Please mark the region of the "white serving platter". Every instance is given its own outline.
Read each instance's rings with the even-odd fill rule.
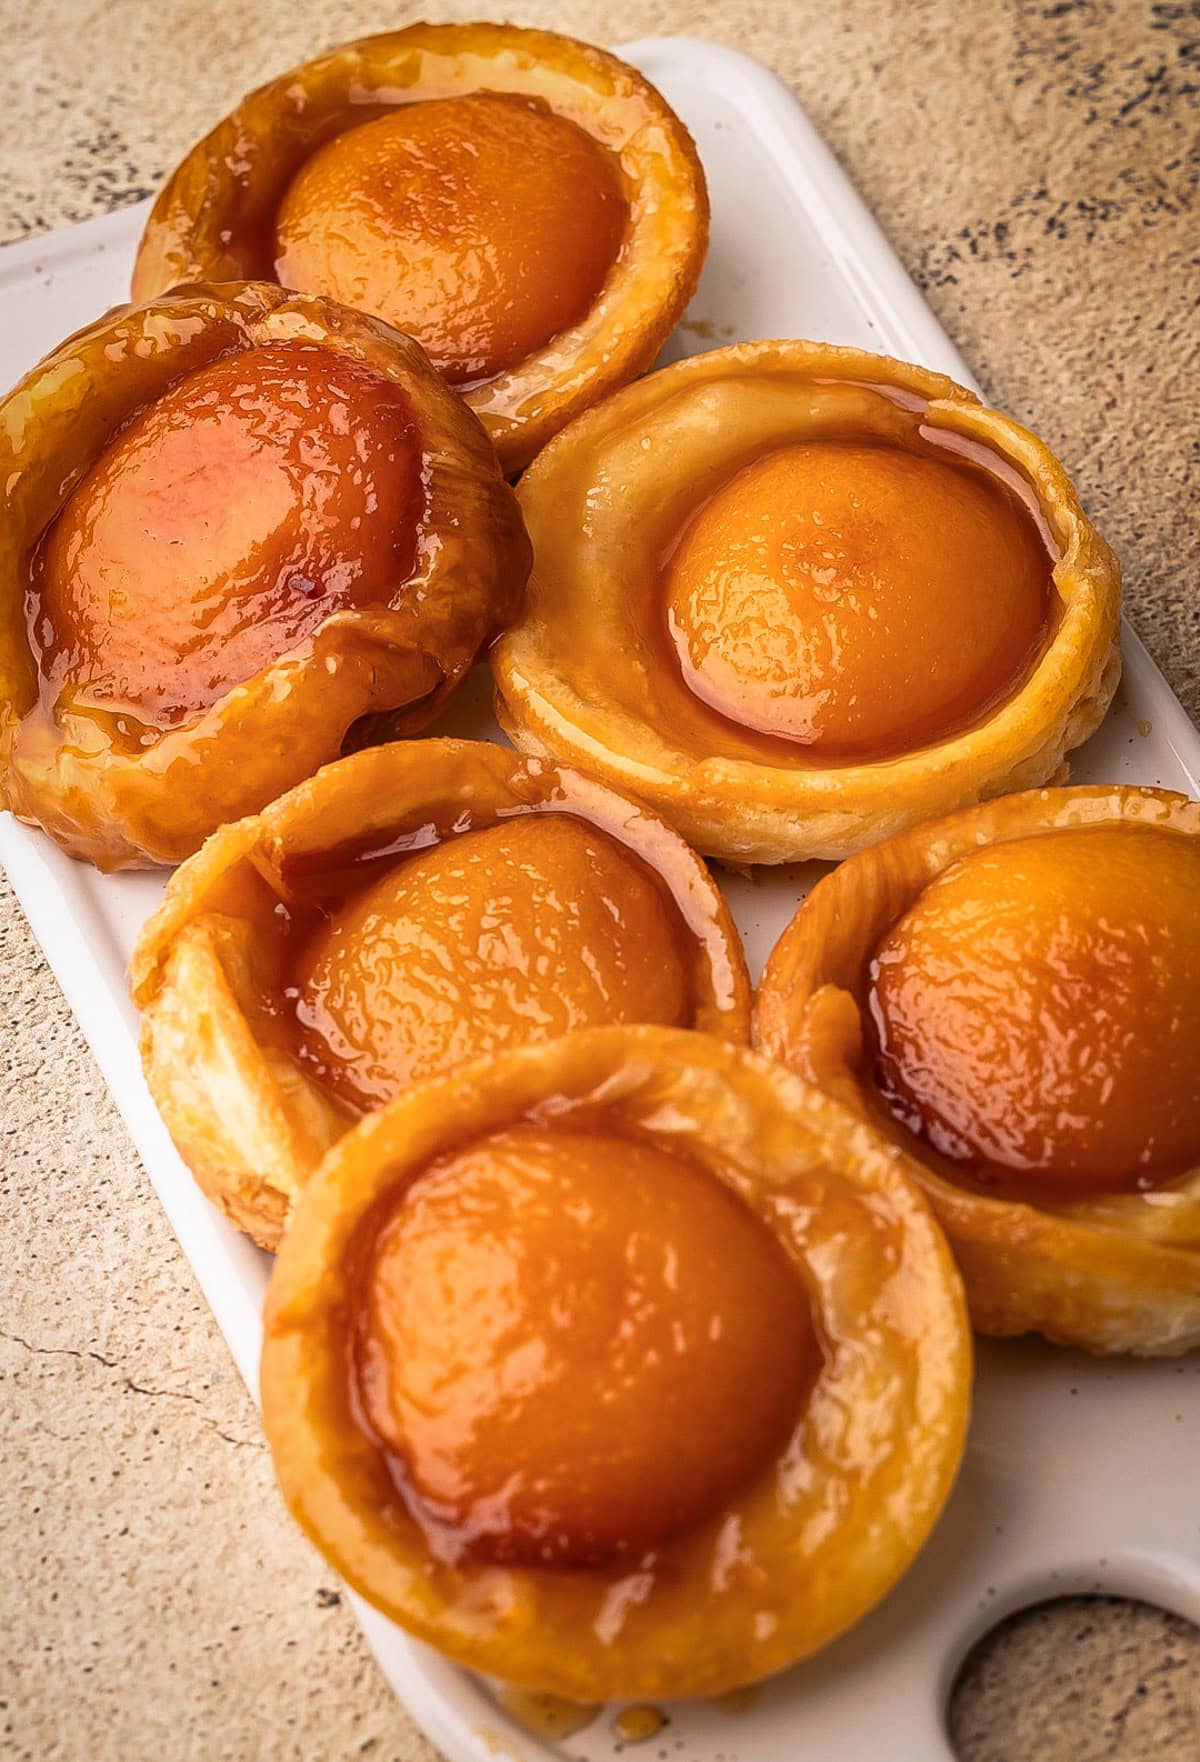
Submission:
[[[838,1644],[734,1704],[672,1704],[664,1730],[640,1747],[620,1740],[609,1708],[573,1737],[551,1743],[509,1716],[489,1685],[455,1668],[356,1601],[358,1616],[385,1674],[418,1723],[453,1762],[596,1762],[625,1753],[685,1762],[950,1762],[943,1709],[963,1653],[999,1617],[1032,1601],[1073,1590],[1141,1595],[1200,1621],[1200,1508],[1194,1495],[1200,1451],[1200,1362],[1106,1364],[1024,1342],[982,1347],[967,1461],[944,1518],[917,1564],[886,1602]],[[798,335],[875,348],[943,370],[969,385],[970,375],[836,162],[784,84],[742,53],[684,37],[645,40],[621,50],[658,85],[695,134],[708,174],[713,206],[712,250],[692,310],[664,351],[664,361],[740,338]],[[137,928],[162,893],[161,876],[102,876],[65,858],[41,835],[0,814],[0,858],[127,1122],[149,1174],[249,1387],[256,1388],[261,1306],[270,1263],[207,1204],[180,1161],[143,1083],[124,971]],[[124,297],[144,204],[0,252],[0,382],[8,385],[60,339]],[[1148,783],[1200,794],[1200,738],[1135,635],[1125,632],[1125,683],[1105,726],[1074,762],[1074,780]],[[756,972],[813,874],[795,869],[723,880]],[[479,679],[447,719],[453,731],[497,738]]]

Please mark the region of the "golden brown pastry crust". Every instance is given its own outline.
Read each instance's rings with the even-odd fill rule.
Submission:
[[[407,338],[385,325],[327,301],[259,285],[189,289],[141,307],[121,307],[55,349],[0,405],[0,464],[8,481],[10,517],[0,558],[0,792],[17,816],[39,822],[63,848],[108,870],[179,861],[221,823],[252,811],[339,753],[346,731],[363,715],[392,712],[391,731],[412,731],[430,721],[519,596],[530,557],[522,521],[483,432]],[[314,342],[362,360],[405,389],[418,431],[426,503],[419,518],[417,566],[388,606],[332,613],[302,646],[229,691],[198,719],[163,734],[149,750],[115,736],[101,715],[43,713],[22,610],[32,551],[67,496],[123,422],[180,377],[231,351],[272,342]]]
[[[1005,791],[1040,785],[1065,773],[1064,757],[1099,726],[1119,679],[1119,570],[1111,553],[1084,515],[1064,470],[1040,440],[940,374],[856,350],[798,340],[741,344],[677,363],[628,388],[582,418],[549,445],[521,481],[519,494],[536,555],[523,613],[491,652],[501,722],[522,750],[557,755],[649,800],[700,850],[738,863],[839,858],[919,821]],[[873,421],[872,385],[923,401],[922,423],[986,445],[1029,481],[1060,556],[1052,571],[1060,612],[1046,649],[1023,684],[971,729],[915,752],[875,762],[777,764],[698,752],[680,738],[665,689],[663,659],[639,634],[630,610],[652,590],[659,561],[653,549],[659,510],[672,495],[689,497],[691,507],[763,450],[826,433],[836,386],[840,421],[854,393],[863,422]]]
[[[66,851],[107,869],[175,862],[193,852],[214,828],[258,808],[338,754],[350,726],[365,715],[393,711],[392,731],[409,732],[427,724],[517,601],[528,566],[528,545],[516,506],[482,429],[408,339],[377,321],[328,301],[261,285],[191,288],[142,306],[118,308],[59,346],[0,403],[0,474],[6,482],[8,518],[0,551],[0,799],[20,817],[41,824]],[[109,716],[77,710],[57,716],[40,705],[37,669],[26,632],[24,604],[33,552],[70,492],[125,420],[183,376],[234,350],[292,341],[315,343],[361,360],[402,387],[413,411],[424,489],[415,567],[390,605],[334,613],[300,647],[228,691],[198,719],[162,734],[148,749],[111,731]]]
[[[1057,1342],[1101,1353],[1178,1354],[1200,1344],[1200,1171],[1158,1190],[1029,1203],[981,1195],[954,1179],[954,1165],[903,1131],[879,1095],[864,1064],[861,1008],[867,965],[878,942],[930,882],[958,859],[982,846],[1051,831],[1120,821],[1166,828],[1200,838],[1200,805],[1167,791],[1117,786],[1036,791],[999,800],[915,829],[853,858],[819,883],[776,945],[764,973],[756,1002],[755,1039],[760,1049],[839,1098],[908,1153],[945,1229],[965,1278],[973,1320],[981,1332],[1004,1337],[1034,1330]]]
[[[341,1140],[307,1188],[277,1263],[267,1303],[262,1379],[264,1423],[289,1508],[340,1574],[385,1613],[459,1662],[523,1685],[579,1699],[713,1694],[770,1673],[817,1649],[853,1623],[893,1585],[920,1547],[945,1499],[962,1453],[972,1359],[960,1285],[946,1245],[899,1158],[853,1115],[779,1067],[702,1034],[645,1027],[585,1030],[540,1046],[519,1049],[416,1087]],[[628,1565],[587,1571],[439,1565],[396,1498],[376,1449],[350,1413],[345,1330],[354,1302],[352,1251],[375,1205],[387,1205],[432,1158],[535,1114],[552,1097],[555,1121],[594,1120],[687,1157],[727,1184],[769,1224],[801,1270],[824,1346],[824,1363],[788,1451],[733,1501],[739,1527],[718,1517],[648,1560],[631,1591]],[[740,1566],[730,1565],[728,1542],[735,1535]]]
[[[291,898],[287,869],[341,850],[385,847],[401,828],[421,825],[434,805],[453,803],[477,828],[548,800],[599,827],[634,853],[661,878],[696,938],[694,1027],[744,1044],[750,1032],[750,987],[741,946],[724,900],[699,859],[658,817],[586,778],[491,744],[433,739],[372,748],[326,767],[256,815],[222,828],[171,878],[162,904],[143,929],[131,960],[131,992],[142,1014],[141,1047],[148,1084],[180,1152],[208,1196],[263,1247],[276,1247],[298,1193],[327,1150],[358,1115],[315,1082],[272,1029],[263,1006],[280,990],[271,957],[277,941],[276,907]]]
[[[268,246],[276,210],[288,182],[310,153],[353,118],[354,105],[405,103],[484,91],[537,97],[607,147],[616,158],[630,213],[621,251],[588,315],[520,364],[465,393],[510,474],[522,468],[569,419],[648,368],[695,290],[708,242],[708,202],[703,170],[687,130],[652,86],[632,68],[604,51],[560,35],[505,24],[420,24],[350,43],[278,77],[252,93],[186,156],[158,195],[139,252],[133,280],[134,298],[147,298],[183,281],[274,277]]]

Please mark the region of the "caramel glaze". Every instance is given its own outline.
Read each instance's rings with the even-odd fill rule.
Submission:
[[[688,488],[664,508],[656,536],[659,589],[636,619],[683,735],[701,752],[785,766],[849,764],[897,757],[978,726],[1022,686],[1051,641],[1058,613],[1052,573],[1058,555],[1032,488],[1011,465],[980,443],[922,422],[923,402],[888,388],[847,383],[825,389],[868,400],[871,428],[828,420],[817,438],[792,445],[776,442],[746,458],[698,500]],[[920,598],[925,593],[929,626],[923,641]],[[820,505],[803,503],[814,490]],[[856,672],[842,674],[848,656]]]
[[[961,859],[929,885],[878,946],[868,968],[864,1017],[876,1086],[894,1118],[948,1177],[998,1197],[1030,1201],[1159,1188],[1200,1165],[1200,852],[1194,840],[1173,832],[1127,824],[1054,831],[986,847]]]
[[[599,1704],[580,1703],[558,1696],[518,1688],[507,1684],[499,1693],[498,1700],[506,1713],[534,1736],[557,1742],[573,1735],[592,1723],[601,1709]]]
[[[354,1410],[388,1463],[397,1494],[442,1562],[594,1569],[639,1561],[711,1518],[776,1455],[795,1427],[822,1360],[804,1286],[785,1250],[764,1222],[719,1179],[684,1157],[619,1131],[599,1110],[591,1126],[523,1123],[439,1158],[365,1226],[355,1247]]]
[[[400,826],[386,842],[283,857],[273,883],[283,897],[273,917],[272,951],[263,968],[260,1032],[353,1113],[380,1106],[411,1082],[508,1045],[550,1039],[575,1027],[624,1020],[688,1026],[706,1006],[729,1010],[734,1003],[734,978],[725,971],[718,926],[694,916],[664,877],[618,837],[552,796],[478,820],[458,802],[423,803],[420,822]]]
[[[26,608],[30,642],[39,663],[45,711],[63,703],[112,713],[118,733],[146,742],[205,711],[228,691],[301,643],[333,612],[388,601],[413,570],[422,497],[417,446],[408,399],[400,388],[361,360],[318,346],[281,343],[234,351],[179,379],[161,397],[132,415],[72,493],[35,551]]]
[[[656,1706],[643,1704],[627,1707],[617,1714],[612,1723],[614,1735],[623,1744],[646,1742],[658,1735],[669,1723],[669,1718],[665,1711]]]

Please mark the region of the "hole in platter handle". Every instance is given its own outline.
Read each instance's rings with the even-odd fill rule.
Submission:
[[[1166,1603],[1128,1596],[1083,1595],[1040,1597],[1012,1608],[988,1624],[962,1656],[945,1695],[946,1725],[954,1762],[987,1762],[996,1757],[1020,1757],[1023,1762],[1058,1762],[1065,1756],[1104,1754],[1133,1762],[1152,1756],[1162,1762],[1190,1762],[1200,1751],[1200,1626],[1175,1610],[1176,1597]],[[1184,1601],[1196,1609],[1195,1586],[1185,1589]]]
[[[980,1586],[980,1600],[973,1616],[963,1623],[944,1659],[939,1673],[940,1701],[945,1705],[969,1655],[999,1626],[1026,1611],[1070,1598],[1097,1598],[1156,1608],[1172,1618],[1200,1628],[1200,1561],[1193,1564],[1181,1558],[1115,1547],[1111,1553],[1023,1572],[1000,1583]]]

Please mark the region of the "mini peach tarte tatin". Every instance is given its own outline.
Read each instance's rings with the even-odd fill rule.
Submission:
[[[120,308],[59,346],[0,403],[0,467],[7,513],[0,553],[0,803],[41,826],[67,851],[107,868],[179,861],[221,823],[255,810],[338,754],[359,719],[388,712],[390,733],[425,726],[518,600],[530,557],[518,509],[481,427],[409,340],[380,322],[326,300],[256,285],[188,289],[137,308]]]
[[[401,1625],[461,1663],[530,1688],[581,1700],[716,1694],[774,1672],[822,1646],[860,1618],[901,1577],[941,1510],[962,1454],[972,1353],[960,1282],[942,1235],[899,1157],[856,1117],[779,1066],[705,1035],[655,1027],[609,1027],[503,1053],[414,1087],[339,1142],[303,1193],[268,1291],[261,1379],[264,1423],[289,1508],[342,1577]]]
[[[1119,569],[1086,518],[1061,467],[1040,440],[943,376],[861,351],[799,341],[737,344],[663,369],[578,419],[542,453],[518,488],[536,557],[523,613],[492,652],[502,723],[523,750],[554,754],[652,802],[702,851],[739,863],[838,857],[939,812],[1059,776],[1067,753],[1099,725],[1118,680]]]
[[[263,1246],[276,1245],[297,1195],[322,1155],[351,1122],[427,1077],[502,1048],[595,1024],[645,1022],[694,1028],[743,1043],[749,1039],[750,989],[741,946],[724,902],[701,861],[659,817],[596,782],[487,743],[430,739],[373,748],[332,764],[257,815],[223,828],[171,878],[163,904],[143,930],[131,964],[133,992],[143,1017],[142,1052],[149,1086],[181,1153],[210,1197]]]
[[[773,951],[759,992],[755,1029],[761,1048],[855,1108],[914,1161],[963,1269],[974,1321],[982,1331],[1003,1336],[1032,1330],[1091,1351],[1170,1355],[1200,1344],[1200,805],[1166,791],[1125,787],[1082,787],[1014,796],[920,827],[855,857],[817,885]]]
[[[634,69],[603,51],[558,35],[504,24],[418,24],[341,47],[257,89],[188,154],[161,191],[145,231],[134,275],[134,297],[145,298],[181,281],[261,278],[332,297],[378,315],[414,336],[482,419],[508,471],[518,470],[570,417],[648,368],[696,286],[707,242],[708,210],[704,175],[688,132],[657,92]]]

